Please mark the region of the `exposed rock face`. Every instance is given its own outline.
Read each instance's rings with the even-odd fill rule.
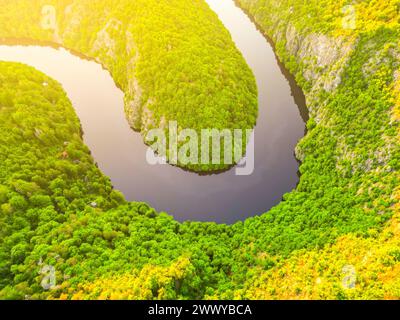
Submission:
[[[303,88],[311,118],[315,121],[315,125],[319,124],[323,126],[329,127],[331,119],[328,111],[325,107],[327,102],[322,99],[320,93],[324,91],[328,93],[334,94],[342,81],[342,75],[349,61],[357,43],[357,40],[343,37],[331,37],[324,34],[313,33],[308,30],[297,30],[295,24],[282,17],[280,5],[278,1],[269,2],[273,7],[266,10],[258,10],[253,17],[256,21],[260,22],[266,35],[270,37],[277,46],[278,56],[286,63],[292,63],[296,65],[295,71],[298,79],[302,78],[307,85],[307,88]],[[354,159],[355,155],[352,150],[348,148],[341,137],[335,136],[338,140],[337,153],[340,155],[337,160],[339,172],[344,163],[349,162],[360,163],[359,159]],[[300,144],[295,149],[296,158],[303,162],[306,155]],[[388,158],[386,150],[379,150],[379,157],[383,162]],[[365,170],[370,169],[372,166],[368,158],[363,164]],[[251,8],[253,0],[243,0],[247,7]]]
[[[135,76],[135,70],[136,64],[139,58],[139,52],[135,43],[133,36],[128,30],[126,33],[126,52],[128,56],[132,57],[127,67],[128,82],[127,89],[125,96],[125,111],[128,121],[133,129],[143,133],[151,128],[157,127],[152,112],[149,108],[155,101],[151,98],[144,102],[142,91],[139,82]]]
[[[353,48],[353,43],[348,43],[342,38],[330,38],[325,35],[313,34],[309,34],[301,41],[301,45],[296,55],[303,61],[309,64],[309,66],[304,74],[306,80],[314,82],[317,87],[321,87],[326,91],[330,92],[336,89],[341,81],[341,74]]]
[[[334,93],[341,83],[342,79],[342,75],[350,59],[356,44],[355,40],[350,41],[343,38],[331,38],[325,35],[313,34],[309,34],[304,36],[295,31],[295,27],[289,26],[290,31],[286,33],[290,37],[286,39],[288,52],[295,57],[297,63],[301,65],[302,74],[304,78],[311,86],[305,93],[307,104],[311,117],[315,119],[316,124],[320,124],[324,126],[330,126],[331,116],[325,106],[327,102],[321,99],[320,93],[324,91],[330,93]],[[339,172],[345,172],[344,165],[346,162],[357,163],[359,159],[347,148],[346,144],[340,144],[341,138],[332,132],[338,140],[337,153],[342,155],[337,157],[337,168]],[[296,147],[295,153],[297,158],[303,162],[305,158],[305,153],[300,144]],[[366,168],[370,167],[369,163],[365,163]]]
[[[259,13],[253,17],[256,21],[269,20],[268,26],[262,25],[266,30],[265,34],[273,39],[273,43],[285,43],[286,53],[295,58],[298,64],[302,65],[303,78],[312,83],[312,88],[310,92],[306,92],[306,97],[309,102],[310,112],[312,112],[313,103],[311,103],[314,99],[313,94],[317,90],[323,89],[329,92],[333,91],[338,87],[341,82],[341,75],[345,67],[356,44],[354,40],[349,40],[343,37],[339,37],[333,38],[323,34],[307,33],[303,30],[297,30],[295,26],[281,17],[279,3],[271,3],[277,7]],[[269,17],[264,17],[266,13]]]
[[[151,98],[146,101],[143,100],[143,92],[138,80],[135,76],[135,68],[140,56],[132,34],[129,30],[129,26],[125,31],[122,23],[116,19],[111,18],[97,34],[96,38],[93,43],[89,45],[91,49],[87,54],[94,58],[110,70],[110,63],[116,59],[120,49],[113,35],[119,35],[125,32],[126,38],[123,50],[126,50],[127,57],[130,57],[127,66],[127,82],[124,86],[125,96],[125,111],[129,124],[133,129],[142,133],[156,126],[151,107],[154,101]],[[77,3],[68,6],[65,11],[64,32],[57,42],[62,44],[75,34],[76,34],[81,26],[82,19],[81,14],[82,10]]]
[[[333,94],[341,83],[342,74],[350,59],[358,40],[341,37],[331,38],[325,35],[313,34],[302,35],[290,23],[284,32],[278,34],[285,37],[286,44],[285,48],[287,52],[296,59],[297,63],[301,64],[302,75],[311,85],[311,89],[305,92],[310,113],[316,122],[328,127],[330,126],[330,118],[325,106],[325,101],[321,100],[319,94],[322,90]],[[359,171],[367,173],[374,171],[387,171],[392,170],[388,164],[391,159],[396,138],[383,136],[384,145],[364,155],[359,154],[345,143],[345,137],[337,134],[332,128],[332,134],[337,139],[336,152],[336,169],[340,172],[346,172],[350,166],[352,173]],[[375,52],[363,67],[364,77],[369,78],[378,72],[382,65],[389,65],[391,61],[387,54],[388,49],[376,50],[371,42],[371,51]],[[390,55],[400,67],[400,52],[397,45],[393,43]],[[301,147],[296,146],[296,156],[300,161],[304,161],[305,154]],[[395,72],[394,77],[395,83],[399,81],[399,73]],[[283,39],[274,39],[279,42]]]
[[[305,93],[310,113],[319,122],[323,115],[314,111],[320,107],[321,103],[316,96],[321,89],[329,92],[333,92],[340,85],[342,73],[348,62],[356,44],[356,40],[343,37],[330,37],[323,34],[311,33],[307,30],[297,30],[294,24],[290,22],[282,13],[281,5],[279,1],[268,1],[268,10],[255,10],[251,17],[262,26],[266,36],[270,37],[275,44],[283,44],[284,52],[278,52],[278,56],[283,59],[283,55],[290,56],[300,67],[301,76],[312,86]],[[257,1],[253,0],[238,0],[247,8],[257,7]],[[289,13],[291,14],[295,11],[292,6]]]
[[[288,24],[285,31],[279,34],[284,35],[285,39],[273,39],[286,42],[286,51],[298,61],[296,62],[303,66],[303,75],[304,79],[311,83],[312,87],[310,91],[306,93],[307,101],[309,102],[310,112],[313,113],[316,103],[314,94],[322,89],[328,92],[332,92],[341,84],[341,75],[348,61],[355,46],[355,41],[350,41],[342,37],[335,38],[320,34],[315,33],[304,35],[297,31],[293,25]],[[278,35],[275,31],[275,35]]]
[[[285,36],[286,40],[286,50],[293,55],[296,55],[300,48],[301,44],[300,40],[301,40],[299,35],[295,27],[290,24],[289,24],[286,30]]]
[[[134,130],[140,131],[142,127],[142,90],[140,86],[138,81],[135,76],[135,70],[136,64],[139,58],[139,53],[134,40],[133,36],[131,32],[127,31],[126,34],[126,54],[131,57],[127,67],[128,82],[127,89],[125,96],[125,111],[129,123]]]
[[[136,53],[134,57],[130,61],[128,65],[128,75],[129,75],[127,92],[125,96],[125,111],[129,122],[132,128],[140,132],[142,125],[142,91],[138,82],[138,81],[134,75],[135,69],[135,64],[138,58],[138,53]]]

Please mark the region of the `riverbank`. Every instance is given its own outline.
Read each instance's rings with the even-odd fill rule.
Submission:
[[[263,273],[262,279],[250,279],[242,292],[247,298],[266,299],[286,299],[296,297],[300,299],[371,298],[390,298],[398,295],[399,283],[394,279],[398,273],[395,260],[390,253],[399,242],[398,233],[393,231],[398,222],[399,150],[399,125],[395,115],[398,108],[398,93],[395,89],[398,78],[399,59],[398,44],[399,31],[394,3],[359,3],[349,7],[343,2],[332,1],[316,4],[293,0],[279,1],[238,0],[238,4],[254,19],[265,34],[273,39],[280,59],[295,76],[305,94],[311,118],[307,125],[309,132],[296,149],[296,155],[303,162],[299,170],[302,174],[297,193],[307,192],[306,199],[312,199],[311,210],[315,210],[314,219],[308,214],[309,222],[304,221],[304,228],[320,230],[315,236],[321,236],[321,226],[334,220],[336,225],[342,219],[341,227],[332,232],[344,231],[344,235],[330,245],[324,240],[320,250],[302,250],[289,259],[280,261],[277,266]],[[360,233],[359,227],[368,220],[376,220]],[[385,18],[375,16],[379,12],[386,12]],[[381,263],[383,257],[389,261],[387,266]],[[285,204],[293,208],[293,202]],[[278,274],[285,274],[284,280]],[[272,239],[263,242],[272,243]],[[368,266],[362,263],[368,260]]]

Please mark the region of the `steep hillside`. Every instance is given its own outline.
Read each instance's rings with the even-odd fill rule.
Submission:
[[[248,282],[247,298],[399,298],[397,247],[399,239],[397,230],[399,173],[399,92],[398,87],[400,62],[399,41],[399,6],[397,1],[364,1],[348,6],[346,1],[306,1],[294,0],[278,1],[238,0],[238,4],[255,20],[263,32],[274,41],[278,56],[296,77],[306,96],[311,118],[308,124],[309,133],[297,147],[296,154],[303,163],[301,167],[302,176],[298,189],[318,194],[312,205],[320,211],[309,221],[310,227],[318,224],[324,212],[333,220],[345,214],[350,219],[350,208],[359,207],[365,217],[372,213],[378,219],[395,212],[385,230],[370,228],[367,239],[360,238],[358,232],[349,234],[320,250],[296,253],[292,259],[282,262],[259,279],[259,270],[254,270],[256,277]],[[343,281],[348,275],[342,268],[351,267],[358,282],[356,289],[343,291]],[[349,230],[362,222],[347,220],[345,224]],[[319,207],[320,200],[326,199],[331,191],[331,202]],[[322,235],[330,237],[332,233]]]

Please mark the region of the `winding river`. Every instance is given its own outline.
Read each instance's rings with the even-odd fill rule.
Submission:
[[[60,82],[69,96],[80,119],[84,133],[84,139],[100,169],[109,176],[115,188],[123,192],[128,200],[147,202],[158,210],[170,213],[179,221],[212,221],[220,223],[231,223],[266,212],[281,201],[283,195],[295,188],[298,181],[298,163],[294,155],[294,148],[300,138],[304,136],[307,113],[303,94],[292,78],[277,60],[272,46],[246,14],[231,0],[206,0],[230,32],[237,46],[255,74],[259,90],[259,117],[255,132],[255,170],[251,176],[236,176],[234,169],[224,173],[206,176],[202,176],[167,165],[149,165],[146,160],[147,149],[140,134],[131,130],[125,117],[123,105],[123,93],[115,84],[109,73],[98,64],[81,56],[73,54],[65,49],[22,44],[8,44],[0,45],[0,60],[22,62],[34,67]]]

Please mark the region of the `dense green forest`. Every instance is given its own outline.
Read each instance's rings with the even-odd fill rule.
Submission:
[[[1,108],[1,212],[1,285],[3,298],[23,298],[27,295],[32,298],[40,298],[45,293],[41,287],[40,262],[56,266],[58,281],[64,281],[58,290],[51,291],[52,296],[84,280],[91,280],[117,270],[121,273],[139,270],[149,264],[168,266],[180,258],[190,258],[188,269],[193,269],[193,278],[187,277],[182,285],[181,293],[171,290],[163,297],[176,298],[180,296],[203,297],[208,283],[217,283],[226,277],[220,268],[231,268],[230,248],[221,247],[220,241],[225,238],[227,246],[234,232],[226,227],[213,224],[179,224],[166,214],[158,214],[146,204],[138,203],[126,204],[120,193],[111,189],[108,178],[104,177],[95,166],[87,148],[83,144],[78,120],[71,105],[61,87],[51,79],[29,67],[18,64],[0,62]],[[151,292],[157,293],[157,282],[151,282]],[[173,278],[168,285],[175,283]]]
[[[212,223],[178,223],[165,213],[157,213],[144,203],[127,203],[95,166],[82,140],[78,120],[62,88],[52,80],[29,67],[10,63],[0,63],[1,170],[0,205],[0,298],[102,299],[273,298],[400,298],[399,267],[399,120],[399,34],[397,2],[365,1],[360,4],[359,28],[350,32],[341,29],[342,3],[330,1],[272,0],[240,0],[239,4],[253,16],[260,26],[276,43],[277,54],[296,77],[306,94],[311,117],[307,125],[308,133],[295,150],[301,162],[301,181],[296,190],[284,196],[284,201],[266,214],[229,226]],[[83,25],[75,18],[63,18],[57,32],[64,45],[99,58],[111,71],[116,81],[125,91],[129,101],[129,77],[122,58],[111,59],[103,42],[97,53],[92,51],[100,26],[87,20]],[[220,109],[221,93],[244,113],[239,100],[254,106],[255,94],[252,77],[231,42],[226,42],[230,36],[223,30],[220,50],[215,36],[204,40],[214,52],[210,60],[220,55],[243,67],[227,69],[241,72],[220,85],[227,89],[210,92],[210,106]],[[40,12],[33,11],[26,1],[2,2],[0,37],[26,38],[55,41],[53,32],[28,27]],[[171,82],[164,72],[154,68],[154,53],[143,35],[142,44],[137,36],[136,45],[150,50],[147,58],[140,59],[144,71],[146,64],[154,74],[136,73],[145,95],[158,94],[150,79]],[[80,10],[96,17],[106,25],[119,13],[128,12],[126,1],[91,1],[94,7],[75,4]],[[147,5],[141,1],[130,1],[130,5],[138,11],[135,19],[154,19],[170,9],[166,2],[147,1],[153,10],[139,10]],[[43,290],[41,269],[43,265],[55,266],[58,287],[49,290]],[[342,287],[343,266],[352,265],[357,270],[358,288],[351,290]],[[209,10],[203,1],[176,1],[174,8],[202,7],[206,17]],[[196,74],[194,83],[202,84],[205,78],[215,81],[215,68]],[[256,112],[246,112],[244,127],[254,124]],[[144,34],[138,22],[131,34]],[[127,43],[117,41],[118,50],[126,51]],[[215,21],[213,27],[223,29],[213,13],[208,13]],[[64,9],[71,1],[58,1],[56,5]],[[248,76],[240,80],[240,90],[234,90],[243,71]],[[157,108],[161,111],[169,106],[164,99]],[[198,122],[189,103],[191,121]],[[191,60],[183,65],[198,70]],[[209,60],[199,55],[198,65]],[[42,1],[30,1],[35,9]],[[315,42],[326,45],[315,50]],[[113,3],[115,10],[109,11],[108,3]],[[192,21],[203,21],[196,14]],[[377,6],[383,14],[376,17]],[[178,9],[169,15],[172,20]]]
[[[72,1],[61,0],[7,1],[0,1],[0,38],[26,38],[57,43],[93,58],[102,63],[111,73],[116,83],[125,93],[126,113],[132,127],[145,135],[152,128],[165,128],[168,137],[168,121],[177,121],[179,129],[194,129],[198,131],[202,129],[252,129],[256,123],[257,113],[257,90],[253,74],[233,42],[229,33],[203,0],[143,0],[127,1],[118,0]],[[225,169],[231,165],[219,164],[177,164],[195,171],[212,171]],[[43,17],[51,17],[52,11],[48,14],[41,9],[46,5],[53,5],[57,14],[54,28],[50,23],[41,23]]]

